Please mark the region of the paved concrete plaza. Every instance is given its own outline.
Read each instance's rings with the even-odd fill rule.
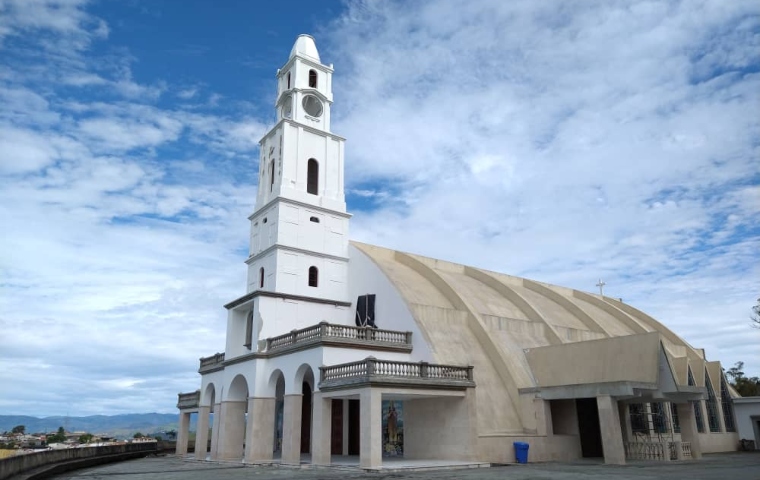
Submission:
[[[760,480],[760,453],[707,454],[703,460],[677,463],[649,462],[635,463],[623,466],[605,465],[597,462],[545,463],[451,470],[395,471],[367,473],[357,469],[305,468],[301,469],[275,466],[260,467],[229,464],[191,461],[171,456],[146,458],[82,470],[54,477],[58,480],[82,480],[117,479],[122,476],[126,480],[235,480],[254,479],[258,480],[281,479],[325,480],[332,479],[434,479],[499,480],[504,479],[527,480],[591,480],[612,478],[624,480],[678,479],[701,480],[715,479],[726,480]]]

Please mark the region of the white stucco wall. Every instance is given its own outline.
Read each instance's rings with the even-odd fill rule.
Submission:
[[[358,296],[366,294],[376,294],[376,304],[375,321],[378,328],[401,331],[411,331],[413,350],[410,356],[410,361],[435,361],[430,348],[420,330],[406,303],[393,285],[375,263],[367,256],[353,245],[349,245],[348,299],[353,303],[351,316],[347,320],[349,325],[354,325],[355,306]]]
[[[755,397],[745,397],[733,399],[734,405],[734,411],[736,420],[738,437],[740,439],[755,440],[755,449],[760,450],[760,396]]]

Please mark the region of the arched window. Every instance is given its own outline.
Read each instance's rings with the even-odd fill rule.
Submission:
[[[319,171],[319,167],[318,162],[314,159],[309,159],[307,166],[307,193],[315,195],[318,195]]]
[[[275,168],[274,161],[273,159],[270,163],[270,192],[273,191],[274,180],[275,174]]]
[[[265,275],[264,269],[265,268],[261,267],[259,273],[259,288],[263,288],[264,286],[264,273]]]
[[[311,217],[310,218],[310,222],[319,223],[320,223],[320,221],[318,217],[313,216]]]
[[[245,341],[244,346],[250,350],[252,345],[253,325],[253,311],[250,311],[247,316],[246,323],[245,337]]]
[[[287,89],[290,89],[291,87],[291,74],[292,73],[288,72],[287,77]]]
[[[318,285],[318,271],[317,267],[313,266],[310,266],[308,273],[309,271],[308,285],[311,287],[317,287]]]
[[[309,71],[309,87],[312,88],[317,88],[317,72],[313,69]]]

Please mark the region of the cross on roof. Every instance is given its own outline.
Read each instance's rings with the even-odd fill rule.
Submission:
[[[598,284],[597,282],[596,286],[599,287],[601,297],[602,295],[603,297],[603,289],[606,284],[602,279],[599,279]]]

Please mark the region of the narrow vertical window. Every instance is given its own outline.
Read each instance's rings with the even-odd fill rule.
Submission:
[[[313,69],[309,71],[309,87],[312,88],[317,88],[317,72]]]
[[[291,87],[291,74],[292,73],[288,72],[287,77],[287,89],[290,89]]]
[[[315,195],[318,195],[319,173],[319,167],[318,162],[314,159],[309,159],[307,166],[307,193]]]
[[[249,349],[251,349],[252,343],[253,321],[253,311],[250,311],[247,316],[246,323],[245,337],[245,341],[244,346]]]
[[[691,401],[692,405],[694,411],[695,421],[697,425],[697,429],[698,433],[704,433],[705,429],[702,414],[701,401],[695,400]],[[690,367],[687,367],[687,373],[688,377],[687,382],[688,386],[696,386],[696,384]]]
[[[259,288],[263,288],[264,286],[264,269],[262,266],[259,271]]]
[[[309,269],[308,274],[308,285],[311,287],[317,287],[318,285],[318,271],[317,267],[313,266],[312,265]]]
[[[717,403],[716,398],[707,370],[705,370],[705,380],[708,396],[706,403],[708,422],[710,432],[715,433],[720,432],[720,427],[717,409]]]
[[[274,178],[275,174],[275,168],[274,161],[273,159],[270,163],[270,192],[273,191]]]
[[[676,404],[671,402],[670,404],[673,430],[674,433],[680,433],[681,431],[680,426],[680,422],[678,414],[677,406]]]
[[[723,414],[725,428],[727,432],[736,432],[733,411],[733,406],[729,391],[726,382],[725,377],[721,374],[721,403]]]

